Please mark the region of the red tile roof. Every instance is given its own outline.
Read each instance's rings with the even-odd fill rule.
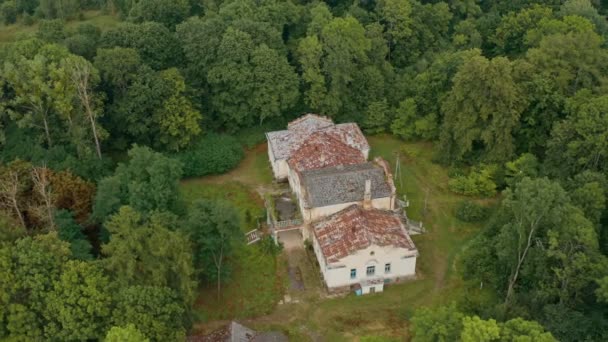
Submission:
[[[318,222],[313,225],[313,232],[327,263],[337,262],[347,256],[372,245],[383,247],[388,246],[415,250],[416,248],[400,218],[392,212],[375,209],[366,210],[356,204],[349,207]]]
[[[342,166],[365,163],[366,161],[365,157],[361,151],[346,144],[336,137],[331,134],[321,131],[312,134],[291,156],[288,161],[291,168],[299,172],[324,168],[329,167]]]

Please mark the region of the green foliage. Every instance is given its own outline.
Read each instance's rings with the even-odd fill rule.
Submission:
[[[92,247],[83,232],[83,228],[75,221],[71,212],[66,210],[58,210],[55,214],[54,221],[58,231],[58,237],[63,241],[69,242],[72,255],[75,259],[84,260],[92,260],[93,258],[91,253]]]
[[[367,54],[371,48],[371,42],[365,35],[365,28],[353,17],[334,18],[323,27],[319,35],[309,36],[301,41],[298,48],[298,53],[303,70],[303,78],[306,84],[305,102],[314,110],[328,115],[335,116],[347,107],[350,99],[355,99],[348,90],[348,86],[354,77],[358,68],[366,64],[368,60]]]
[[[4,242],[13,242],[20,238],[24,237],[26,234],[26,229],[20,225],[20,223],[15,219],[14,219],[10,213],[4,211],[0,211],[0,244]]]
[[[481,152],[483,159],[490,161],[505,161],[511,158],[515,150],[515,146],[512,135],[519,122],[519,118],[526,105],[526,100],[519,85],[514,78],[514,64],[505,58],[499,57],[489,60],[481,56],[476,56],[464,62],[459,68],[454,78],[454,86],[442,104],[442,110],[445,116],[440,139],[440,143],[444,159],[450,161],[467,159],[474,150],[474,145],[482,145]]]
[[[78,16],[81,9],[80,4],[80,0],[39,0],[39,5],[36,11],[41,14],[44,18],[51,19],[57,18],[64,19],[72,19]]]
[[[592,22],[595,26],[595,30],[601,34],[605,34],[608,30],[608,26],[606,22],[593,4],[591,0],[567,0],[560,6],[559,15],[564,17],[569,16],[579,16],[587,19]]]
[[[538,322],[532,321],[527,321],[521,318],[515,318],[501,324],[501,340],[504,341],[528,341],[527,340],[543,342],[552,342],[557,340],[549,332],[545,332],[545,329]]]
[[[412,318],[412,329],[414,333],[413,341],[461,341],[466,342],[489,341],[529,341],[552,342],[558,341],[538,323],[534,321],[528,321],[518,317],[507,321],[502,324],[493,319],[484,320],[477,316],[468,316],[458,311],[453,304],[449,306],[442,306],[435,309],[423,308],[417,310]]]
[[[283,249],[283,244],[280,242],[277,244],[271,236],[266,236],[259,242],[260,248],[265,254],[272,256],[276,256],[280,254]],[[306,241],[309,241],[307,240],[306,239],[305,244],[306,246]]]
[[[186,89],[185,81],[177,69],[169,69],[161,72],[160,76],[167,81],[168,86],[174,91],[174,95],[165,100],[162,106],[154,113],[155,121],[158,122],[160,134],[159,139],[163,146],[167,149],[176,151],[189,145],[192,139],[201,133],[200,123],[202,116],[193,106],[189,99],[183,95]]]
[[[365,115],[365,119],[363,125],[365,131],[371,134],[375,134],[384,132],[388,123],[390,119],[390,109],[385,98],[381,101],[373,102],[369,104]]]
[[[160,213],[153,214],[148,220],[144,219],[141,214],[130,207],[123,207],[105,223],[105,227],[111,235],[108,243],[102,245],[103,263],[105,268],[121,286],[131,286],[145,284],[149,286],[168,287],[174,291],[185,305],[190,305],[194,299],[196,286],[192,261],[191,245],[186,236],[179,231],[173,231],[176,227],[168,227],[166,217]]]
[[[485,207],[472,201],[462,201],[457,205],[455,209],[454,214],[459,220],[466,222],[477,222],[482,221],[487,218],[488,214],[488,208]]]
[[[592,95],[590,91],[585,90],[578,93],[568,101],[567,106],[569,116],[563,121],[556,124],[551,135],[551,139],[548,144],[547,159],[551,172],[560,175],[572,175],[584,170],[604,172],[608,169],[608,96],[597,97]]]
[[[542,20],[552,18],[553,14],[551,8],[536,5],[518,12],[511,12],[501,19],[500,25],[497,28],[495,34],[492,38],[497,47],[501,52],[511,56],[522,54],[527,50],[525,39],[527,32],[538,27],[542,22]]]
[[[64,146],[55,146],[48,148],[40,146],[39,141],[33,138],[38,134],[32,134],[30,130],[18,128],[11,124],[9,135],[8,133],[6,143],[0,153],[0,161],[9,162],[16,159],[20,159],[28,161],[35,165],[46,165],[56,171],[64,171],[68,170],[75,175],[88,180],[97,180],[107,175],[110,171],[112,165],[112,161],[108,159],[99,160],[97,156],[88,153],[79,157],[73,148]]]
[[[186,18],[190,11],[190,3],[186,0],[143,0],[136,2],[130,12],[130,18],[136,22],[146,22],[150,21],[163,23],[163,24],[172,29]]]
[[[45,335],[47,303],[49,293],[60,279],[63,266],[68,260],[70,253],[68,244],[59,240],[56,234],[50,233],[46,235],[39,235],[35,237],[26,237],[16,241],[13,245],[0,245],[0,299],[0,333],[4,333],[12,338],[20,340],[40,340],[50,338],[54,335]]]
[[[95,264],[81,261],[69,261],[64,265],[64,269],[58,280],[55,281],[53,290],[46,295],[46,303],[45,318],[49,321],[45,326],[45,334],[61,340],[86,340],[104,337],[106,325],[109,318],[112,299],[112,294],[109,284],[109,279],[103,274],[103,270]]]
[[[507,185],[513,187],[520,181],[525,177],[534,178],[538,176],[540,166],[538,160],[534,155],[529,153],[525,153],[515,160],[505,163],[505,178]]]
[[[482,280],[486,286],[491,286],[500,294],[505,294],[505,303],[507,307],[517,303],[529,309],[530,305],[573,305],[580,302],[585,288],[596,283],[606,269],[606,260],[599,252],[598,238],[592,222],[585,218],[582,211],[572,205],[565,191],[556,183],[544,178],[537,179],[523,178],[514,189],[508,189],[496,215],[485,232],[470,249],[471,253],[464,258],[464,273],[468,279]],[[559,325],[546,325],[561,340],[563,336]],[[527,296],[535,296],[539,299],[533,304],[526,300]],[[576,317],[569,317],[564,313],[558,320],[570,320]],[[530,311],[540,320],[546,319],[538,312]]]
[[[182,169],[180,163],[146,147],[134,146],[128,153],[130,160],[126,163],[120,163],[113,176],[102,179],[99,184],[94,203],[93,214],[97,220],[101,221],[118,210],[121,205],[130,205],[137,211],[145,213],[156,211],[170,211],[175,210],[178,203],[178,183],[182,174]]]
[[[437,136],[437,119],[436,114],[432,113],[422,117],[418,117],[418,108],[415,99],[411,98],[400,103],[396,111],[395,118],[390,127],[392,133],[406,140],[422,139],[429,140]]]
[[[608,52],[601,48],[602,38],[596,33],[591,30],[587,30],[580,32],[568,32],[553,34],[545,37],[541,40],[538,48],[528,50],[527,59],[541,76],[554,82],[558,92],[564,96],[572,96],[581,88],[594,89],[604,83],[603,66],[608,58]]]
[[[213,281],[217,281],[219,288],[221,279],[226,279],[229,275],[230,269],[226,262],[231,256],[234,244],[242,242],[243,236],[240,229],[238,213],[229,203],[219,201],[215,202],[207,200],[201,200],[194,203],[190,209],[189,215],[186,226],[187,231],[194,246],[194,258],[197,269],[201,277]]]
[[[236,138],[226,135],[210,134],[196,141],[191,148],[180,153],[175,157],[183,163],[184,177],[196,177],[214,174],[219,174],[227,172],[237,166],[244,156],[244,152],[242,147]]]
[[[109,342],[149,342],[149,339],[144,336],[133,324],[128,324],[124,326],[113,326],[108,332],[105,337],[104,341]]]
[[[492,165],[486,165],[473,168],[468,175],[459,175],[451,179],[448,184],[450,190],[453,192],[464,195],[469,196],[490,197],[496,195],[496,185],[493,179],[496,167]]]
[[[185,339],[185,311],[182,305],[179,304],[179,299],[171,289],[166,287],[142,286],[134,286],[123,288],[117,295],[117,304],[112,314],[112,320],[115,325],[124,325],[131,326],[136,329],[136,333],[132,331],[133,337],[143,338],[144,335],[154,341],[176,341]]]
[[[181,49],[179,43],[170,30],[160,23],[154,22],[145,22],[140,24],[128,23],[124,23],[113,29],[104,32],[101,39],[101,47],[108,48],[120,47],[127,48],[131,48],[137,50],[144,62],[155,70],[161,70],[181,64]]]
[[[15,1],[11,0],[3,2],[0,6],[0,15],[2,18],[3,23],[6,25],[11,24],[16,22],[17,18],[17,5]]]
[[[463,314],[459,312],[453,304],[453,305],[441,307],[435,310],[427,308],[421,308],[417,310],[411,320],[412,325],[411,329],[414,335],[412,339],[413,342],[447,341],[456,341],[459,337],[463,327]]]
[[[460,339],[464,342],[489,342],[498,339],[500,333],[500,329],[494,318],[486,321],[481,319],[477,316],[471,317],[463,317],[463,328]]]

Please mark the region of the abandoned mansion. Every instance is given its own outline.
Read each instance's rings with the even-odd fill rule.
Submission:
[[[312,245],[326,285],[330,292],[353,290],[363,294],[383,291],[385,284],[415,277],[416,260],[418,253],[408,231],[409,222],[403,208],[403,202],[397,199],[397,193],[388,162],[379,157],[369,161],[370,146],[356,123],[335,124],[331,119],[313,114],[307,114],[289,123],[287,129],[267,133],[268,153],[275,179],[288,182],[301,218],[283,225],[275,224],[271,227],[274,238],[281,241],[281,232],[298,230],[304,240],[308,240]]]

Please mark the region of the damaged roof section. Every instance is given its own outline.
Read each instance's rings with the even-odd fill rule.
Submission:
[[[371,180],[371,199],[388,197],[392,195],[392,189],[386,177],[384,169],[370,162],[359,164],[331,167],[321,169],[304,171],[301,173],[302,185],[305,191],[306,206],[310,208],[363,201],[365,193],[365,184],[367,180]]]
[[[366,161],[365,157],[361,151],[352,147],[347,145],[338,139],[329,134],[322,131],[314,133],[292,154],[288,161],[291,168],[299,172],[343,165],[349,165],[365,163]]]
[[[307,114],[288,124],[288,130],[269,132],[266,135],[273,153],[275,159],[280,160],[284,160],[289,159],[296,150],[316,132],[324,132],[345,144],[361,151],[365,150],[369,150],[369,146],[363,134],[357,125],[353,123],[348,123],[335,125],[332,120],[326,117],[313,114]]]
[[[374,245],[382,247],[389,246],[411,250],[417,250],[398,215],[391,212],[375,209],[364,209],[357,205],[353,205],[313,225],[313,232],[319,244],[320,249],[327,263],[335,263],[347,256]]]

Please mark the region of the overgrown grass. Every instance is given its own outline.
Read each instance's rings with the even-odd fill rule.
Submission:
[[[181,190],[183,197],[188,204],[200,199],[221,200],[230,202],[238,211],[241,225],[243,232],[247,232],[253,229],[257,228],[257,220],[265,220],[265,211],[263,202],[257,194],[245,185],[237,182],[230,182],[218,184],[207,183],[194,180],[183,181],[181,186]]]
[[[217,291],[214,283],[202,287],[195,309],[198,318],[202,321],[248,318],[271,313],[281,296],[284,285],[284,279],[282,275],[277,273],[277,261],[273,256],[265,254],[258,245],[243,246],[236,250],[230,261],[232,268],[232,274],[230,279],[222,288],[220,301],[217,297]]]
[[[228,262],[232,271],[230,278],[222,286],[220,299],[218,300],[216,284],[203,284],[195,308],[195,312],[198,319],[203,322],[215,320],[252,317],[270,313],[282,295],[284,281],[282,273],[278,272],[278,261],[274,256],[266,254],[258,245],[248,245],[240,244]],[[198,199],[225,200],[233,204],[238,211],[243,233],[247,232],[257,227],[257,221],[265,219],[265,211],[262,201],[257,194],[244,184],[236,182],[216,183],[211,183],[198,180],[190,180],[182,183],[181,190],[187,203],[192,203]]]

